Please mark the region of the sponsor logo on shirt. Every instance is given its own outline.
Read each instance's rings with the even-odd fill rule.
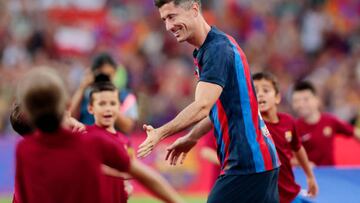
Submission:
[[[331,137],[333,131],[331,127],[330,126],[326,126],[323,130],[323,133],[325,137]]]
[[[292,132],[290,131],[286,131],[285,134],[285,138],[287,142],[291,142],[292,138]]]
[[[263,135],[266,137],[269,137],[270,135],[270,133],[266,126],[264,126],[266,125],[262,126],[261,130]]]

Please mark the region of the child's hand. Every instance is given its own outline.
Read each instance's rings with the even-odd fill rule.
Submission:
[[[66,115],[63,123],[63,127],[67,129],[72,131],[73,132],[85,132],[86,128],[86,126],[69,115]]]
[[[308,193],[309,197],[313,197],[312,198],[316,196],[318,193],[318,186],[316,181],[314,177],[313,178],[309,178],[307,179],[308,189]]]
[[[124,181],[124,187],[126,188],[124,188],[128,196],[128,199],[132,194],[134,189],[132,184],[128,181]]]

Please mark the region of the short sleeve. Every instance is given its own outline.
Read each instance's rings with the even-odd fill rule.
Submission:
[[[336,134],[339,134],[347,136],[353,136],[354,134],[354,127],[347,123],[335,117],[332,117],[334,123],[335,131]]]
[[[297,128],[296,123],[296,121],[292,118],[294,117],[289,116],[288,121],[291,122],[291,128],[292,138],[290,143],[292,151],[298,152],[302,145],[300,137],[299,128]]]
[[[302,145],[299,132],[298,128],[295,126],[295,122],[292,123],[294,123],[293,128],[293,134],[291,142],[291,146],[292,150],[296,152],[300,149]]]
[[[118,142],[117,142],[109,137],[105,136],[96,136],[96,143],[99,147],[102,159],[102,163],[110,167],[118,170],[123,172],[127,172],[129,170],[130,166],[130,158],[127,153],[122,143]]]
[[[205,50],[203,56],[201,60],[200,75],[200,81],[212,83],[219,85],[224,88],[228,77],[230,68],[233,66],[234,54],[230,46],[225,44],[221,44],[217,45],[213,45]]]

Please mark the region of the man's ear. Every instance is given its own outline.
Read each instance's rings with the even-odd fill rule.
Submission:
[[[199,4],[195,2],[195,3],[192,4],[191,9],[193,12],[194,17],[198,17],[199,14],[200,16],[201,9]]]

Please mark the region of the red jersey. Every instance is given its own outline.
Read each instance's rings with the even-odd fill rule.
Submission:
[[[280,200],[281,203],[291,203],[298,194],[300,190],[300,186],[296,184],[290,161],[292,157],[292,151],[298,151],[301,147],[301,143],[296,131],[294,119],[289,115],[282,113],[278,113],[279,121],[278,123],[273,123],[265,122],[268,129],[273,138],[278,155],[280,159],[281,163],[278,181],[278,185]]]
[[[354,128],[350,124],[346,123],[331,115],[326,113],[322,113],[320,119],[317,123],[313,124],[308,124],[302,119],[298,119],[296,123],[298,130],[299,135],[301,138],[302,143],[308,154],[309,160],[320,166],[323,165],[334,165],[334,137],[336,134],[340,134],[348,136],[354,136]]]
[[[16,164],[15,193],[14,202],[39,203],[89,203],[106,202],[102,193],[101,174],[101,164],[105,164],[120,171],[127,172],[130,166],[130,160],[125,150],[111,140],[91,133],[82,134],[78,133],[74,133],[60,128],[57,132],[49,134],[37,131],[19,142],[16,151]]]
[[[121,178],[110,176],[103,174],[102,176],[102,180],[104,187],[104,192],[106,200],[106,202],[111,203],[126,203],[128,198],[128,195],[126,191],[125,192],[124,180]],[[119,132],[113,133],[109,132],[105,129],[95,125],[91,125],[93,126],[87,126],[86,129],[89,132],[102,136],[104,136],[113,140],[120,146],[127,150],[128,144],[129,146],[129,141],[125,135],[124,135]]]

